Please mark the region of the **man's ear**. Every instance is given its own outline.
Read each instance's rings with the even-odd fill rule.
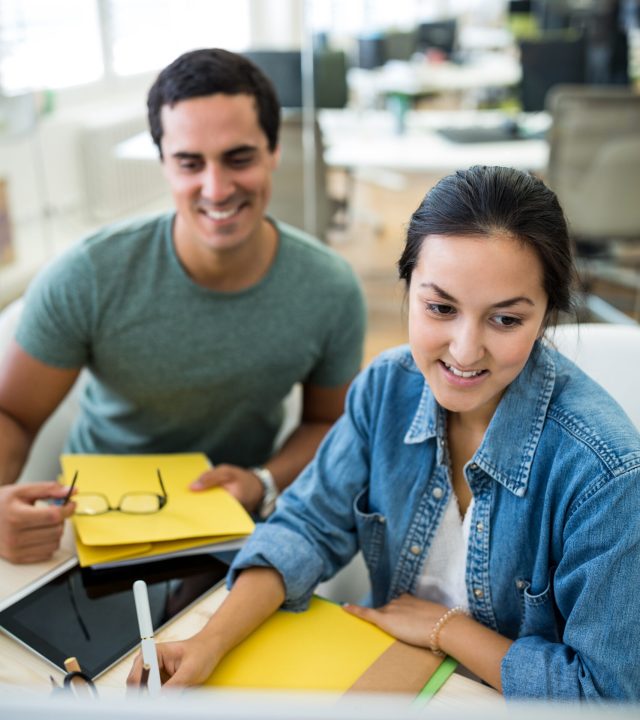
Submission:
[[[276,170],[279,166],[281,157],[281,147],[279,143],[271,154],[272,158],[272,170]]]

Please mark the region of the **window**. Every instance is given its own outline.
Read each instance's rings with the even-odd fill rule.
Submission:
[[[33,89],[67,87],[97,80],[103,74],[103,64],[97,4],[83,0],[0,0],[0,87],[7,94]]]
[[[250,34],[249,0],[0,0],[0,89],[8,94],[31,89],[62,88],[96,81],[105,75],[126,76],[159,69],[185,51],[202,47],[220,46],[232,50],[243,50],[249,46]]]
[[[248,0],[106,0],[107,30],[110,40],[111,69],[115,75],[123,76],[161,68],[185,51],[202,47],[223,47],[230,50],[244,50],[249,46],[250,32]]]

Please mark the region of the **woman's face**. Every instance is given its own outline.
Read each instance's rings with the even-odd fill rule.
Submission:
[[[426,236],[411,280],[409,294],[409,338],[413,356],[440,405],[470,421],[488,424],[504,391],[524,367],[537,337],[542,333],[548,298],[543,286],[543,269],[536,252],[509,236],[498,233],[488,236]]]

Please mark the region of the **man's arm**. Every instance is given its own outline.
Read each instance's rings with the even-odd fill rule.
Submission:
[[[60,403],[74,383],[79,373],[78,369],[64,370],[49,366],[28,355],[14,340],[8,348],[0,368],[0,486],[9,485],[17,480],[28,456],[31,445],[41,426]],[[73,511],[73,503],[64,507],[37,507],[33,504],[39,499],[64,496],[66,490],[51,481],[26,486],[0,487],[0,556],[15,562],[25,562],[43,560],[49,557],[58,545],[64,519]]]
[[[327,388],[308,384],[303,386],[303,405],[300,425],[290,436],[279,451],[266,462],[265,466],[272,474],[279,491],[285,490],[312,459],[320,443],[333,424],[342,414],[347,391],[350,383],[337,387]],[[203,490],[214,486],[223,485],[250,511],[255,510],[261,503],[263,496],[263,486],[257,477],[249,470],[230,465],[219,465],[204,474],[190,486],[195,490]]]

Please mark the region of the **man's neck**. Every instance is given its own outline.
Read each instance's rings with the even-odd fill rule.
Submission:
[[[189,242],[181,242],[179,220],[177,216],[173,232],[174,246],[179,260],[193,281],[205,288],[225,292],[237,292],[253,286],[263,278],[274,260],[278,243],[278,234],[274,224],[263,218],[259,231],[240,246],[221,250],[211,249]]]

